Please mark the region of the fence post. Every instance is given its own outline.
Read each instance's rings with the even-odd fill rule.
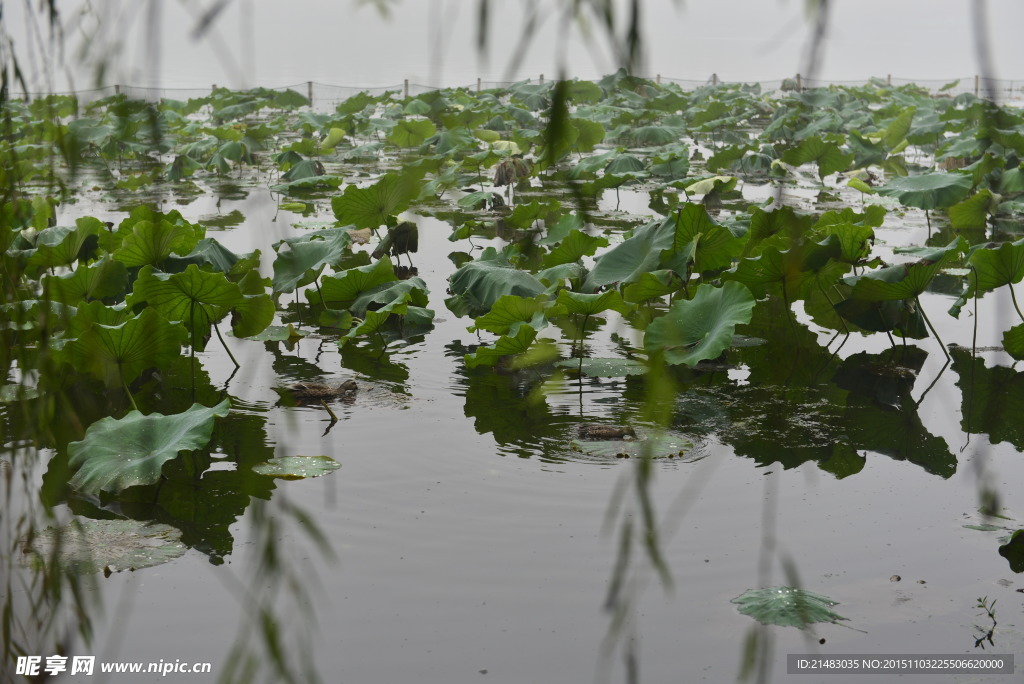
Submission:
[[[307,81],[307,91],[308,99],[310,102],[310,106],[312,106],[313,100],[313,81]]]
[[[717,86],[719,82],[718,79],[717,73],[713,73],[711,78],[712,82],[712,85]]]
[[[659,86],[661,83],[661,75],[660,73],[656,75],[656,82]]]
[[[114,88],[115,94],[116,95],[120,94],[120,86],[119,84],[115,84]]]
[[[980,88],[980,76],[975,74],[974,81],[974,93],[976,97],[979,96]]]
[[[406,77],[406,79],[404,79],[404,97],[407,99],[409,96],[409,81]]]
[[[478,93],[481,92],[481,88],[482,82],[480,77],[478,77],[477,80],[477,85],[476,89]]]
[[[887,77],[887,86],[891,87],[892,85],[892,78],[891,74],[888,74]]]
[[[801,74],[797,73],[796,76],[797,92],[802,92],[802,79]]]
[[[544,83],[544,74],[540,74],[539,81],[539,82],[542,86]]]
[[[212,84],[211,87],[211,94],[212,94],[216,91],[217,87],[217,85],[216,84]]]

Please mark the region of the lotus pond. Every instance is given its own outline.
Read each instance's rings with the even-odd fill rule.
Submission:
[[[597,82],[518,83],[505,90],[354,96],[330,112],[314,112],[297,92],[215,90],[208,98],[150,103],[115,97],[84,104],[60,95],[4,108],[2,386],[4,669],[20,655],[96,655],[99,661],[212,662],[209,681],[500,682],[787,680],[785,654],[1022,654],[1024,386],[1024,320],[1013,289],[1024,277],[1024,114],[982,99],[884,85],[763,93],[757,86],[719,85],[688,91],[619,73]],[[1013,677],[951,675],[930,681],[1013,681]]]

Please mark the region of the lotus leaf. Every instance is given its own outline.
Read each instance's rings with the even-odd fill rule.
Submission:
[[[166,524],[131,520],[84,520],[72,522],[58,529],[46,528],[35,535],[27,549],[44,565],[54,563],[56,567],[75,574],[91,574],[108,571],[134,571],[168,562],[185,554],[187,547],[180,541],[181,531]]]
[[[1016,573],[1024,573],[1024,530],[1016,530],[1007,543],[999,547],[999,554],[1007,559],[1012,571]]]
[[[333,198],[331,203],[334,214],[340,223],[357,227],[376,229],[392,221],[397,214],[408,208],[410,202],[419,193],[413,177],[388,172],[370,187],[362,188],[352,185],[348,186],[342,196]]]
[[[870,272],[864,275],[847,278],[846,282],[853,286],[852,297],[856,299],[875,301],[912,299],[923,293],[936,273],[958,257],[967,249],[967,243],[964,238],[958,237],[945,247],[917,250],[915,254],[921,258],[916,263],[896,265]]]
[[[48,299],[70,305],[74,305],[88,300],[113,298],[120,299],[125,294],[128,278],[128,271],[124,264],[107,255],[100,260],[88,265],[79,264],[75,271],[59,276],[46,275],[41,280]]]
[[[544,292],[546,288],[534,275],[516,269],[506,262],[487,260],[469,262],[460,267],[449,279],[450,289],[454,296],[446,300],[446,304],[457,316],[468,315],[475,318],[488,312],[502,295],[514,295],[527,298],[534,297]]]
[[[254,465],[252,469],[255,473],[281,479],[294,480],[324,476],[341,468],[341,464],[329,457],[321,455],[319,456],[293,456],[273,458],[268,461]]]
[[[784,152],[782,156],[782,161],[793,166],[799,166],[812,162],[817,162],[819,179],[823,180],[830,174],[846,170],[854,160],[854,152],[843,153],[836,143],[825,142],[821,137],[814,136],[802,141],[799,145]]]
[[[474,353],[465,355],[464,359],[468,368],[473,368],[480,365],[492,366],[498,364],[502,357],[522,354],[528,350],[536,337],[538,331],[528,325],[520,325],[514,334],[502,336],[492,345],[481,347]]]
[[[547,325],[547,316],[556,315],[562,310],[557,309],[551,313],[551,303],[543,296],[528,298],[512,295],[504,295],[497,300],[487,314],[476,318],[475,325],[470,330],[485,330],[498,335],[515,334],[519,326],[525,323],[536,330],[539,330]]]
[[[648,369],[647,364],[636,359],[618,358],[589,358],[565,359],[556,362],[555,366],[578,371],[584,375],[594,377],[622,377],[632,375],[644,375]]]
[[[837,603],[829,598],[803,589],[787,587],[771,587],[746,592],[742,596],[732,599],[733,603],[737,604],[741,613],[747,615],[764,624],[799,627],[801,630],[814,623],[825,622],[834,622],[848,619],[830,610]]]
[[[347,307],[364,293],[372,291],[381,286],[399,280],[395,274],[393,265],[389,258],[383,258],[368,265],[347,269],[341,272],[321,279],[321,289],[324,300],[329,305]],[[314,293],[307,291],[307,297],[311,302],[318,296]]]
[[[94,301],[93,306],[81,307],[72,323],[77,337],[66,344],[62,350],[66,359],[74,368],[85,371],[104,381],[111,387],[122,386],[134,380],[140,373],[148,368],[164,366],[179,356],[188,334],[181,324],[169,322],[154,309],[148,307],[137,316],[112,325],[104,324],[108,317],[123,318],[128,312],[109,313],[110,309]]]
[[[901,176],[876,189],[879,194],[897,198],[902,204],[927,210],[949,207],[963,200],[971,189],[971,179],[966,176],[941,172],[912,176]]]
[[[644,342],[646,351],[650,354],[661,352],[668,364],[695,366],[699,361],[717,358],[721,353],[730,347],[736,325],[749,322],[756,302],[748,288],[736,282],[726,282],[720,289],[707,284],[699,286],[693,300],[680,300],[675,302],[667,314],[653,321],[647,328]]]
[[[69,465],[77,470],[69,484],[78,491],[97,496],[101,491],[116,495],[128,487],[154,484],[160,479],[164,464],[178,456],[179,452],[199,449],[207,445],[212,434],[215,418],[227,416],[231,402],[226,399],[215,406],[209,408],[196,403],[183,413],[170,415],[155,413],[148,415],[132,410],[122,419],[104,418],[89,427],[83,440],[68,444]]]
[[[290,292],[317,279],[325,266],[338,263],[351,241],[351,236],[343,229],[329,229],[319,233],[288,239],[274,244],[274,248],[279,252],[274,264],[273,288],[275,293]]]

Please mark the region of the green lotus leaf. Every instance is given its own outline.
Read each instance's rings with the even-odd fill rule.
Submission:
[[[793,166],[799,166],[813,162],[817,163],[819,179],[823,179],[830,174],[846,170],[853,161],[855,156],[853,152],[843,153],[836,143],[826,142],[820,137],[815,136],[808,138],[795,147],[785,151],[782,155],[782,161]]]
[[[661,261],[661,253],[673,245],[675,238],[675,221],[649,223],[637,229],[631,237],[619,244],[614,246],[595,260],[595,266],[588,275],[584,283],[583,291],[590,292],[614,283],[627,283],[635,281],[640,275],[657,269]]]
[[[514,334],[502,336],[492,345],[478,348],[475,353],[465,355],[464,359],[468,368],[473,368],[480,365],[495,366],[503,357],[521,354],[528,350],[536,337],[538,331],[529,325],[520,325]]]
[[[336,127],[331,127],[321,144],[322,149],[327,150],[332,150],[343,141],[346,135],[346,131],[344,129]]]
[[[353,327],[346,336],[341,339],[341,343],[345,344],[360,336],[369,336],[381,330],[393,314],[403,316],[407,313],[408,305],[404,299],[396,299],[380,309],[366,311],[363,320]]]
[[[627,136],[633,145],[650,147],[665,145],[679,140],[682,135],[682,131],[676,128],[667,126],[641,126],[630,130]]]
[[[639,303],[674,293],[682,289],[684,283],[682,277],[673,270],[667,269],[643,273],[633,282],[628,284],[622,289],[624,302]]]
[[[536,221],[541,220],[545,220],[553,214],[557,215],[561,208],[560,203],[556,200],[551,200],[543,203],[536,200],[527,204],[521,204],[517,205],[510,215],[506,217],[506,223],[516,227],[524,228],[528,228]]]
[[[298,161],[294,162],[286,172],[282,174],[281,179],[288,182],[310,178],[314,178],[324,176],[326,172],[322,162],[316,159],[301,159]]]
[[[626,303],[617,290],[609,290],[601,293],[591,294],[579,293],[566,290],[560,290],[556,302],[569,314],[589,316],[596,315],[609,310],[613,310],[626,316],[633,311],[634,307]]]
[[[638,359],[616,358],[596,358],[586,357],[582,358],[563,359],[556,362],[555,366],[572,370],[576,370],[586,376],[595,377],[623,377],[631,375],[644,375],[648,369],[648,365]]]
[[[82,217],[76,220],[76,227],[55,226],[40,230],[35,240],[35,249],[28,258],[26,264],[26,272],[34,276],[47,269],[59,266],[68,266],[77,260],[88,238],[106,232],[106,226],[94,217]]]
[[[488,313],[476,318],[475,325],[471,327],[470,331],[485,330],[498,335],[506,335],[514,332],[524,323],[539,331],[547,325],[547,319],[549,315],[557,315],[561,309],[556,309],[554,313],[550,313],[551,303],[543,296],[528,298],[512,295],[503,295],[495,302]]]
[[[199,449],[207,445],[212,434],[215,418],[227,416],[231,402],[226,399],[215,406],[209,408],[196,403],[183,413],[170,415],[155,413],[148,415],[132,410],[122,419],[104,418],[88,427],[84,440],[68,444],[69,465],[77,470],[69,484],[80,492],[98,496],[101,491],[117,495],[128,487],[154,484],[161,478],[163,465],[178,456],[179,452]]]
[[[325,302],[332,308],[347,308],[364,293],[372,291],[381,286],[399,280],[395,274],[393,265],[389,258],[384,258],[367,265],[348,269],[321,279],[321,291]],[[307,291],[307,299],[312,302],[318,300],[319,295],[315,292]]]
[[[605,139],[605,129],[603,125],[597,122],[586,119],[578,118],[571,118],[570,123],[576,130],[578,134],[574,145],[576,150],[582,153],[590,152]]]
[[[1012,327],[1005,332],[1002,340],[1004,348],[1012,357],[1018,360],[1024,359],[1024,324],[1019,324]]]
[[[851,295],[855,299],[875,301],[912,299],[923,293],[936,273],[958,257],[966,250],[967,242],[963,237],[958,237],[945,247],[917,250],[916,255],[920,257],[919,261],[909,264],[901,264],[880,269],[863,275],[846,278],[845,282],[853,287]]]
[[[987,227],[989,215],[995,213],[1001,200],[1001,196],[995,195],[988,189],[984,189],[969,198],[950,207],[949,212],[950,221],[954,229],[959,230],[976,228],[983,229]]]
[[[1008,560],[1011,570],[1016,573],[1024,573],[1024,530],[1016,530],[1007,543],[999,547],[998,551],[1000,555]]]
[[[823,287],[828,287],[849,269],[847,265],[833,263],[833,268],[827,268],[829,262],[842,256],[839,238],[833,234],[818,243],[808,242],[781,252],[774,246],[767,246],[758,257],[742,259],[733,269],[722,274],[722,281],[736,281],[745,284],[758,299],[762,298],[770,291],[774,294],[780,294],[787,303],[809,296],[808,289],[817,282]]]
[[[410,203],[418,194],[418,188],[412,176],[387,173],[371,186],[365,188],[349,185],[342,196],[333,198],[331,204],[333,212],[340,223],[357,227],[376,229],[392,220],[394,216],[408,208]]]
[[[1000,194],[1015,194],[1024,193],[1024,167],[1020,166],[1004,171],[1000,179],[998,190]]]
[[[803,589],[787,587],[771,587],[749,591],[731,601],[739,606],[739,612],[765,624],[796,627],[803,629],[812,623],[827,622],[834,622],[848,619],[830,610],[838,603],[829,598]]]
[[[793,241],[800,240],[807,232],[814,218],[808,215],[799,214],[790,207],[780,207],[770,212],[756,206],[751,209],[751,217],[745,246],[742,252],[743,257],[751,256],[763,241],[773,236],[780,235]]]
[[[513,295],[526,298],[534,297],[546,291],[545,286],[532,274],[516,269],[506,262],[489,260],[467,262],[452,274],[449,279],[449,288],[454,296],[445,301],[450,310],[458,316],[467,315],[475,318],[488,312],[503,295]]]
[[[969,192],[972,184],[970,177],[957,174],[938,172],[913,176],[900,176],[885,184],[876,188],[879,194],[896,198],[904,205],[928,210],[949,207],[963,200]]]
[[[437,127],[428,119],[411,119],[397,122],[387,136],[387,140],[399,147],[414,147],[420,145],[429,138],[437,133]]]
[[[201,226],[180,222],[173,223],[161,217],[158,221],[140,220],[132,225],[131,232],[125,235],[120,245],[113,253],[114,258],[129,267],[136,267],[148,265],[159,265],[171,254],[185,255],[191,252],[206,232]]]
[[[597,440],[573,439],[570,446],[573,451],[593,457],[605,459],[616,459],[646,457],[658,459],[673,458],[683,458],[694,446],[693,441],[680,434],[666,431],[655,433],[637,429],[637,439],[609,439]]]
[[[99,299],[120,299],[125,294],[128,280],[128,271],[124,264],[107,255],[100,260],[88,265],[79,264],[73,272],[59,276],[45,275],[40,280],[48,299],[70,305],[76,305],[84,301]]]
[[[38,398],[41,394],[37,388],[19,384],[4,384],[0,386],[0,403],[14,403],[32,400]]]
[[[608,245],[607,239],[602,236],[591,236],[577,229],[572,229],[551,252],[544,257],[543,265],[547,268],[580,260],[585,256],[593,256],[597,249]]]
[[[317,279],[325,266],[338,263],[351,242],[351,237],[345,229],[329,229],[318,233],[289,239],[273,244],[278,255],[273,264],[274,271],[273,288],[274,293],[291,292]]]
[[[684,187],[688,195],[702,195],[707,196],[716,193],[723,193],[728,192],[734,189],[738,180],[735,176],[710,176],[708,177],[695,179],[691,182],[687,181],[680,182]]]
[[[294,480],[324,476],[341,468],[341,464],[327,456],[321,455],[317,456],[291,456],[274,458],[255,465],[251,468],[255,473],[281,479]]]
[[[210,335],[210,328],[233,310],[239,315],[233,326],[236,336],[245,337],[258,333],[269,325],[274,315],[274,305],[268,295],[244,296],[238,284],[229,281],[224,274],[201,270],[192,263],[184,272],[176,274],[159,273],[147,266],[140,271],[129,300],[133,308],[142,302],[158,311],[167,320],[182,321],[192,336],[196,350],[201,352],[205,347],[205,338]]]
[[[221,272],[227,274],[229,280],[236,281],[251,271],[258,271],[259,267],[261,254],[260,249],[248,254],[235,254],[214,238],[202,238],[191,252],[183,256],[169,256],[162,265],[162,270],[169,273],[183,272],[190,264],[195,264],[201,268]]]
[[[161,523],[111,519],[74,521],[60,528],[47,528],[38,532],[25,548],[42,566],[54,562],[60,569],[76,574],[90,574],[112,571],[133,571],[166,563],[185,554],[187,547],[180,541],[181,531],[169,525]]]
[[[711,219],[703,205],[692,203],[686,203],[678,207],[674,215],[667,218],[664,223],[674,229],[672,250],[661,254],[662,261],[679,272],[685,272],[685,268],[680,268],[681,263],[692,259],[695,273],[731,266],[732,259],[740,253],[742,244],[728,229]]]
[[[607,174],[622,174],[643,172],[647,166],[638,158],[628,154],[619,154],[604,167]]]
[[[134,380],[140,373],[148,368],[165,366],[180,355],[182,346],[189,336],[183,325],[169,322],[153,308],[146,308],[136,317],[111,325],[101,323],[99,310],[106,312],[111,310],[95,302],[90,306],[80,307],[72,323],[74,329],[83,331],[65,345],[62,352],[69,363],[76,369],[87,372],[106,382],[108,386],[122,386]],[[124,317],[127,312],[118,312],[111,317]]]
[[[350,311],[357,316],[362,316],[368,308],[379,308],[396,300],[400,300],[408,303],[412,306],[425,307],[428,303],[429,290],[425,282],[416,276],[405,280],[400,280],[383,283],[362,292],[358,296],[349,307]]]
[[[644,344],[648,354],[662,352],[666,362],[672,365],[696,365],[699,361],[717,358],[724,351],[730,347],[736,324],[749,323],[756,301],[748,288],[736,282],[726,282],[720,289],[707,284],[699,286],[693,300],[677,300],[667,314],[653,321],[646,330]]]
[[[981,296],[1000,287],[1019,283],[1024,277],[1024,239],[1011,243],[1002,243],[997,247],[977,246],[972,249],[966,262],[970,269],[967,281],[967,288],[949,311],[954,317],[958,317],[962,307],[975,296]]]

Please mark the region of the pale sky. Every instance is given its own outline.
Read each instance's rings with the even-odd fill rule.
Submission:
[[[27,51],[36,35],[45,40],[45,25],[37,33],[25,24],[23,2],[7,3],[3,17],[33,81],[66,90],[69,70],[78,89],[95,85],[94,56],[119,45],[123,56],[103,77],[103,83],[170,87],[249,86],[284,86],[306,81],[360,87],[396,85],[405,79],[425,85],[470,85],[479,77],[487,81],[556,75],[564,59],[570,77],[596,78],[613,69],[614,62],[597,26],[590,27],[597,38],[586,48],[579,23],[566,32],[556,14],[563,0],[535,0],[541,21],[517,71],[508,75],[510,57],[523,33],[523,10],[529,0],[493,0],[487,63],[476,50],[476,0],[392,0],[393,12],[388,20],[354,0],[230,0],[210,33],[197,42],[190,37],[197,15],[215,0],[67,0],[61,3],[67,35],[64,71],[51,69],[48,79],[38,51]],[[714,72],[723,80],[778,80],[802,70],[810,25],[804,0],[645,0],[643,22],[647,61],[642,75],[705,80]],[[872,76],[945,81],[972,76],[980,71],[970,17],[973,0],[832,0],[828,35],[818,75],[829,80],[862,80]],[[1024,0],[987,0],[991,50],[997,76],[1024,80],[1024,54],[1017,35],[1024,26]],[[159,31],[147,31],[147,18],[158,17]],[[82,56],[81,46],[90,46],[94,53]],[[97,16],[105,28],[96,33]]]

